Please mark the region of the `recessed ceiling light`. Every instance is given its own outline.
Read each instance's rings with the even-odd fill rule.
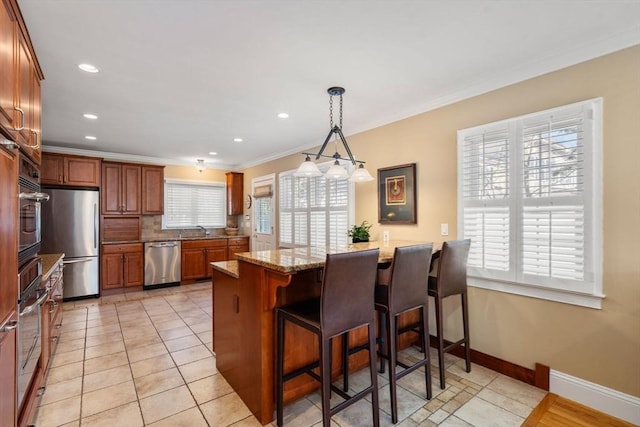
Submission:
[[[284,112],[277,114],[278,119],[279,118],[284,119],[289,118],[289,114]]]
[[[233,141],[236,142],[243,142],[243,139],[241,138],[234,138]]]
[[[209,155],[215,156],[216,154],[217,156],[217,152],[212,152],[214,151],[210,152],[209,151]]]
[[[94,120],[98,118],[98,116],[94,114],[86,113],[82,116],[88,119]]]
[[[77,65],[79,66],[77,67],[86,72],[93,73],[98,73],[99,71],[99,69],[93,65],[84,63]]]
[[[97,140],[97,137],[88,135],[84,137],[86,138],[84,139],[91,140]]]

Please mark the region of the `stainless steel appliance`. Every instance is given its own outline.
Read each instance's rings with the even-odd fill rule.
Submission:
[[[18,193],[19,201],[18,252],[19,250],[19,262],[23,262],[36,254],[39,250],[41,239],[41,202],[49,199],[48,195],[40,191],[39,176],[39,172],[36,165],[27,158],[21,154],[19,158],[19,175],[18,179],[19,185]]]
[[[41,246],[44,253],[64,253],[64,277],[63,296],[65,300],[99,295],[99,224],[98,220],[99,210],[99,195],[98,190],[47,188],[47,192],[50,196],[49,202],[42,207],[42,242]]]
[[[167,241],[163,242],[149,242],[145,243],[145,277],[143,289],[175,285],[179,284],[181,276],[181,246],[179,241]]]
[[[17,328],[17,408],[21,407],[25,394],[28,389],[34,375],[41,353],[41,306],[48,297],[48,289],[41,288],[41,258],[36,256],[20,267],[20,271],[18,275],[20,289],[19,310],[19,318]]]

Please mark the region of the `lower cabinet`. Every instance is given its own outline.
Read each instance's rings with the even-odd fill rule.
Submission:
[[[17,416],[16,399],[16,336],[17,314],[14,310],[9,317],[2,323],[0,323],[0,383],[2,390],[0,394],[0,420],[10,426],[15,425]],[[0,318],[0,322],[4,320]]]
[[[234,260],[235,258],[234,254],[241,252],[249,252],[249,237],[234,237],[234,238],[228,238],[227,260]]]
[[[129,244],[102,244],[101,271],[101,289],[105,290],[133,286],[140,286],[144,284],[144,255],[142,243],[133,243]]]
[[[45,283],[46,286],[50,288],[49,297],[44,305],[42,305],[42,313],[41,317],[42,325],[42,341],[41,364],[42,368],[46,372],[50,361],[55,352],[60,336],[60,329],[62,325],[63,280],[62,263],[54,267],[53,271]]]
[[[211,277],[211,268],[209,264],[211,262],[223,261],[227,259],[227,239],[212,239],[210,240],[199,240],[183,241],[181,247],[181,281],[203,279]]]

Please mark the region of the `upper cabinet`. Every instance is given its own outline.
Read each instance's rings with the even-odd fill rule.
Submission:
[[[66,155],[47,153],[43,153],[42,157],[41,174],[41,184],[72,186],[93,187],[100,187],[101,165],[101,159],[96,158]]]
[[[15,2],[11,0],[0,0],[0,71],[0,131],[4,136],[18,143],[20,147],[35,163],[40,164],[41,150],[41,91],[40,82],[43,78],[42,72],[35,57],[27,31]]]
[[[228,172],[226,175],[227,197],[227,215],[238,215],[243,213],[243,173],[233,172]]]
[[[122,163],[102,162],[101,208],[102,215],[141,215],[141,204],[141,166],[132,164]]]
[[[162,215],[164,212],[164,166],[146,166],[142,166],[142,215]]]

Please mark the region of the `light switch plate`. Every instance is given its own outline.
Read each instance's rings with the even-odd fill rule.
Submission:
[[[441,226],[441,235],[444,236],[448,236],[449,234],[449,232],[448,223],[442,223]]]

